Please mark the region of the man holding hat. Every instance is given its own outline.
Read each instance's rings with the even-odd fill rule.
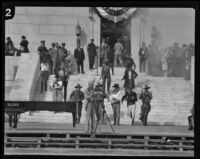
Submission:
[[[148,53],[148,47],[147,49],[146,44],[143,40],[142,45],[142,46],[139,50],[139,60],[140,72],[145,72],[146,68],[146,64]]]
[[[88,132],[93,132],[95,128],[95,101],[96,103],[94,96],[94,88],[93,90],[94,85],[94,81],[89,81],[88,86],[88,87],[85,91],[86,107],[85,105],[86,114],[85,127],[85,131]]]
[[[85,96],[84,98],[84,94],[81,90],[82,86],[79,84],[78,84],[75,86],[76,90],[75,90],[71,93],[70,98],[72,100],[74,100],[78,102],[78,118],[76,119],[76,123],[79,124],[80,123],[82,108],[82,100],[84,100]]]
[[[143,87],[142,93],[141,94],[139,98],[141,100],[142,100],[141,112],[140,115],[141,115],[140,119],[142,122],[145,127],[147,125],[147,121],[148,113],[150,112],[151,108],[150,102],[152,98],[152,93],[147,90],[150,88],[149,86],[145,84]]]
[[[87,49],[89,60],[89,69],[93,69],[94,62],[96,54],[97,54],[96,49],[96,47],[94,43],[94,39],[91,39],[91,43],[88,44]]]
[[[114,89],[111,94],[110,98],[111,100],[111,104],[113,109],[113,113],[114,121],[113,125],[120,125],[120,113],[121,97],[121,93],[120,88],[118,84],[115,84],[111,87],[114,87]]]
[[[40,57],[40,64],[43,60],[45,59],[43,59],[45,54],[47,53],[45,52],[49,52],[48,51],[45,45],[45,41],[43,39],[41,42],[41,46],[38,47],[38,53]]]

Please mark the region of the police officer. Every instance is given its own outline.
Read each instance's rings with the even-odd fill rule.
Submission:
[[[62,45],[62,49],[64,54],[65,59],[68,55],[67,49],[65,47],[66,44],[64,43],[60,44]]]
[[[80,66],[81,68],[81,73],[84,74],[84,64],[85,56],[84,51],[80,46],[80,44],[78,44],[76,49],[74,51],[74,58],[76,59],[77,63],[77,70],[79,74],[80,72]]]
[[[148,114],[150,112],[151,108],[150,102],[152,98],[152,93],[147,90],[150,88],[149,86],[145,84],[143,87],[142,93],[141,94],[139,98],[140,99],[142,100],[141,112],[140,116],[141,115],[139,119],[141,120],[144,126],[148,125],[147,124],[147,120]]]
[[[85,127],[85,131],[88,132],[94,132],[95,126],[95,103],[94,92],[93,85],[94,87],[94,83],[95,82],[91,81],[88,83],[88,87],[85,91],[86,107],[85,106],[86,114]]]
[[[136,104],[135,104],[137,100],[137,95],[130,87],[122,98],[122,102],[125,100],[127,100],[127,114],[131,119],[132,117],[132,121],[131,125],[135,124],[134,123],[135,115],[136,108]]]
[[[96,47],[94,43],[94,39],[91,39],[91,43],[88,44],[87,48],[89,60],[89,69],[93,69],[94,62],[96,54],[97,54],[96,49]]]
[[[71,93],[70,98],[72,100],[76,100],[74,101],[78,102],[78,118],[76,119],[76,123],[79,124],[80,123],[82,108],[82,100],[84,100],[85,96],[84,98],[84,94],[81,90],[82,86],[79,84],[78,84],[75,86],[76,90],[75,90]]]
[[[111,104],[113,109],[113,113],[114,121],[113,125],[120,125],[120,113],[121,97],[121,93],[120,88],[118,84],[115,84],[113,85],[114,89],[111,93],[110,100],[111,98]]]
[[[56,44],[54,43],[52,43],[52,47],[49,51],[50,56],[51,54],[52,68],[52,74],[55,74],[53,75],[58,74],[58,68],[57,70],[58,64],[58,51],[56,47]]]
[[[41,46],[38,47],[38,53],[40,57],[40,64],[43,60],[43,58],[46,53],[47,51],[48,53],[48,51],[45,45],[45,41],[43,39],[41,42]]]

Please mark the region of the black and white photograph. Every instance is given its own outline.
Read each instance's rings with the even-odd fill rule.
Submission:
[[[4,47],[5,55],[1,54],[5,58],[4,105],[4,155],[9,156],[27,155],[70,156],[163,156],[194,157],[194,127],[195,88],[194,84],[195,78],[195,9],[191,7],[134,7],[133,5],[109,7],[105,1],[105,7],[69,6],[65,5],[55,6],[35,6],[24,3],[24,6],[15,5],[14,8],[7,8],[4,16],[9,17],[14,12],[13,17],[4,21],[5,28]]]

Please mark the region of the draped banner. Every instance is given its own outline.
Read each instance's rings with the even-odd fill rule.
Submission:
[[[118,23],[119,22],[127,19],[135,13],[137,9],[136,8],[122,7],[96,7],[95,9],[101,17],[105,18],[106,19],[115,23]]]

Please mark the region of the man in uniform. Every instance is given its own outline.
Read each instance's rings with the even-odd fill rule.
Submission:
[[[74,51],[74,58],[76,59],[77,63],[77,70],[79,74],[80,72],[80,66],[81,68],[81,73],[84,74],[84,64],[85,56],[84,51],[80,46],[80,44],[78,44],[76,49]]]
[[[140,72],[145,72],[146,70],[146,64],[148,53],[148,47],[147,49],[146,44],[143,40],[142,45],[142,46],[139,50],[139,58]]]
[[[52,67],[52,74],[55,74],[53,75],[58,74],[57,64],[58,62],[58,52],[56,46],[56,44],[54,43],[52,43],[52,47],[49,51],[50,57],[51,55]]]
[[[65,47],[66,44],[64,43],[60,44],[62,45],[62,49],[64,54],[65,59],[68,55],[67,49]]]
[[[95,82],[91,81],[88,83],[88,87],[85,91],[86,107],[85,106],[86,114],[85,127],[85,131],[88,132],[94,132],[95,126],[95,104],[94,91],[93,89],[94,83]]]
[[[122,98],[122,102],[125,100],[127,100],[127,114],[132,120],[131,126],[132,125],[134,124],[135,114],[136,108],[136,104],[135,104],[137,100],[137,95],[130,87]]]
[[[96,47],[94,43],[94,39],[91,39],[91,43],[89,43],[87,48],[89,60],[89,69],[93,69],[94,62],[96,54],[97,54],[96,51]]]
[[[82,108],[82,100],[84,100],[84,94],[81,90],[82,86],[79,84],[78,84],[75,86],[76,90],[75,90],[71,93],[70,98],[72,100],[74,100],[79,103],[77,103],[78,105],[78,118],[76,118],[76,123],[79,124],[80,123]]]
[[[142,92],[139,98],[140,99],[142,100],[141,113],[140,119],[145,127],[147,125],[147,121],[148,113],[150,112],[151,108],[150,102],[152,98],[152,93],[147,90],[150,88],[150,87],[146,85],[144,85],[143,88]]]
[[[29,52],[28,45],[29,42],[27,41],[25,36],[24,35],[20,38],[22,38],[22,42],[21,40],[20,45],[23,49],[23,53],[28,53]]]
[[[109,63],[109,61],[107,60],[105,60],[103,65],[102,68],[101,75],[100,79],[102,79],[103,87],[104,93],[105,91],[105,87],[106,81],[107,79],[107,91],[108,93],[110,89],[111,79],[111,69]]]
[[[45,41],[43,39],[41,42],[41,46],[38,47],[38,53],[40,57],[40,64],[43,60],[43,58],[46,53],[47,51],[48,53],[48,51],[45,45]]]
[[[120,88],[118,84],[115,84],[113,85],[114,89],[111,93],[110,100],[111,98],[111,104],[113,109],[113,113],[114,121],[113,125],[120,125],[120,113],[121,97],[121,93]]]

